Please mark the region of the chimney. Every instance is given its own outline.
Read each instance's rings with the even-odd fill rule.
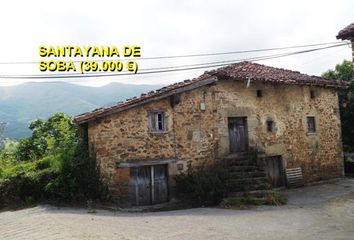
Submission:
[[[354,23],[352,23],[340,31],[336,37],[338,39],[345,40],[349,40],[351,41],[352,51],[352,61],[354,64]]]

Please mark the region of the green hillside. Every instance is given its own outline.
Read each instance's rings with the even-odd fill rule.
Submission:
[[[15,138],[17,139],[29,134],[27,127],[29,122],[36,118],[46,118],[56,112],[63,112],[71,115],[75,115],[81,113],[106,105],[134,96],[139,95],[144,92],[161,87],[157,85],[134,85],[118,83],[112,83],[102,87],[93,87],[81,86],[68,83],[59,82],[45,83],[37,83],[33,82],[14,86],[4,87],[0,87],[0,121],[8,122],[5,129],[5,137]]]

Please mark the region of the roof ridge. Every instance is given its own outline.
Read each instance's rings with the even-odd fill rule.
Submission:
[[[270,66],[263,64],[258,63],[249,61],[241,61],[243,62],[231,64],[227,66],[213,70],[211,71],[217,71],[223,68],[229,68],[236,65],[244,64],[248,64],[257,65],[261,67],[270,68],[276,70],[285,71],[289,72],[296,73],[309,76],[311,77],[320,78],[320,79],[333,81],[334,80],[327,79],[323,77],[315,75],[312,75],[300,72],[301,71],[295,70],[287,69],[279,67]]]

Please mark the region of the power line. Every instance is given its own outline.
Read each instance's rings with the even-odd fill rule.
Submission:
[[[311,52],[348,45],[346,43],[342,43],[336,45],[317,48],[293,52],[261,56],[250,58],[237,59],[214,62],[202,63],[185,65],[154,68],[144,69],[144,71],[139,71],[136,73],[127,72],[113,73],[97,73],[75,74],[67,74],[33,75],[0,75],[0,78],[17,79],[42,79],[65,78],[77,78],[100,77],[125,76],[132,75],[139,75],[170,72],[183,71],[216,67],[219,67],[243,61],[259,61],[272,59],[301,54]]]
[[[213,53],[195,54],[185,55],[165,56],[156,57],[138,58],[141,59],[158,59],[177,58],[197,57],[211,56],[216,55],[221,55],[238,54],[245,53],[260,52],[271,51],[280,50],[291,49],[309,47],[319,46],[336,44],[343,43],[341,42],[330,42],[328,43],[320,43],[316,44],[300,45],[296,46],[280,47],[271,48],[259,49],[247,50],[237,51],[225,52]],[[349,44],[349,43],[350,42],[346,43]]]
[[[305,53],[331,48],[347,45],[345,44],[338,44],[338,45],[326,47],[319,48],[287,53],[271,55],[262,56],[250,58],[237,59],[224,61],[195,64],[175,66],[156,68],[145,69],[143,73],[142,71],[135,73],[128,72],[112,73],[98,73],[74,74],[61,74],[39,75],[0,75],[0,78],[25,79],[42,79],[65,78],[74,78],[97,77],[103,77],[122,76],[137,75],[157,73],[173,72],[199,69],[217,67],[223,66],[243,61],[259,61],[266,60],[283,57]]]
[[[305,50],[295,52],[285,53],[276,54],[270,55],[260,56],[245,58],[230,60],[218,61],[214,62],[202,63],[185,65],[161,67],[157,68],[141,69],[142,70],[153,70],[177,68],[189,67],[206,65],[213,64],[219,64],[223,63],[228,64],[235,62],[244,61],[258,61],[265,60],[273,58],[278,58],[293,55],[305,53],[310,52],[317,51],[325,49],[337,47],[347,45],[347,43],[343,44],[343,43],[335,45],[321,48],[320,48]]]
[[[279,47],[260,49],[245,50],[237,51],[219,52],[213,53],[209,53],[189,54],[183,55],[161,56],[149,57],[129,58],[107,59],[95,59],[95,61],[102,61],[123,60],[133,60],[131,59],[138,60],[146,60],[167,59],[181,58],[200,57],[212,56],[225,55],[239,54],[246,53],[260,52],[273,51],[279,50],[292,49],[310,47],[318,46],[331,45],[340,43],[344,43],[342,42],[328,42],[326,43],[320,43],[314,44],[300,45],[283,47]],[[17,61],[18,62],[0,62],[0,64],[9,64],[7,65],[16,64],[38,64],[38,61],[21,62]],[[80,62],[80,60],[75,60],[71,62]]]

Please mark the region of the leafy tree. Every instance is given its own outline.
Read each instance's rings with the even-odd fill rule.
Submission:
[[[4,145],[3,147],[0,151],[0,171],[2,167],[10,165],[15,161],[14,156],[15,153],[17,149],[18,143],[17,141],[9,139],[7,139],[4,141]]]
[[[79,141],[78,130],[78,126],[72,123],[71,117],[66,115],[62,113],[55,113],[45,121],[41,119],[38,119],[30,123],[29,128],[32,132],[32,136],[25,138],[21,139],[18,147],[16,153],[16,159],[20,161],[28,161],[32,160],[39,159],[49,154],[55,154],[55,152],[68,148],[71,148],[76,145]]]
[[[3,147],[4,141],[5,139],[3,133],[5,128],[6,122],[4,122],[0,121],[0,151]]]
[[[0,156],[7,160],[7,164],[0,165],[0,204],[4,202],[35,200],[46,198],[57,199],[69,201],[75,200],[98,199],[105,195],[105,188],[101,185],[100,176],[96,164],[95,159],[89,156],[87,142],[87,131],[72,122],[72,118],[62,113],[56,113],[46,120],[38,119],[30,123],[29,127],[32,132],[31,136],[20,140],[17,144],[6,147],[0,152]]]
[[[342,124],[342,132],[344,148],[345,151],[354,151],[354,129],[353,125],[354,121],[354,71],[353,62],[345,60],[341,63],[336,65],[335,69],[326,71],[321,75],[325,78],[345,81],[349,83],[349,88],[345,90],[339,91],[339,100],[340,112]]]

